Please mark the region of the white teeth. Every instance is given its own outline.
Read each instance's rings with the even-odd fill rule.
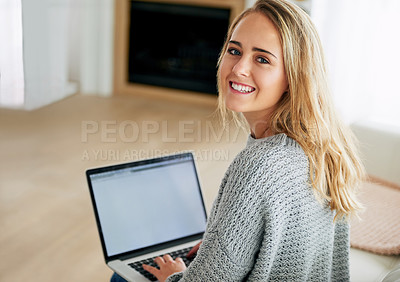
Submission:
[[[253,91],[253,88],[248,86],[239,85],[235,83],[232,83],[232,88],[240,92],[244,93],[248,93]]]

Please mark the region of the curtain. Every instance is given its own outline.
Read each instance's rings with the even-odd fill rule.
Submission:
[[[51,0],[22,0],[23,40],[23,58],[25,82],[25,94],[24,108],[28,110],[32,110],[60,100],[76,92],[76,85],[70,82],[68,76],[69,59],[68,56],[68,41],[69,31],[68,20],[70,9],[69,0],[59,0],[55,1]]]
[[[368,120],[375,121],[400,127],[400,90],[399,86],[400,76],[400,1],[396,0],[312,0],[311,15],[320,35],[326,56],[332,92],[335,105],[345,122],[350,123]]]
[[[0,0],[0,106],[5,107],[18,108],[23,106],[24,100],[24,81],[23,66],[22,35],[22,24],[21,1],[15,0]]]
[[[67,49],[68,29],[67,20],[69,13],[69,0],[59,0],[55,1],[45,0],[0,0],[0,66],[1,70],[0,81],[0,107],[20,108],[32,110],[59,100],[76,92],[76,85],[68,81],[68,64]]]
[[[112,92],[113,71],[114,19],[114,0],[70,0],[70,4],[72,12],[68,22],[71,32],[69,51],[71,58],[75,58],[70,63],[70,77],[80,82],[80,94],[93,94],[101,96],[111,96]]]

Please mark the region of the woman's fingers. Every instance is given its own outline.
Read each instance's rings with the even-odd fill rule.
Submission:
[[[159,267],[159,270],[158,268],[147,265],[142,265],[143,269],[154,275],[159,281],[164,281],[172,274],[177,272],[184,271],[186,268],[185,264],[181,258],[177,258],[175,261],[170,255],[163,255],[165,256],[155,258],[154,261]]]
[[[155,263],[159,266],[166,263],[165,262],[165,261],[163,257],[156,257],[154,260]]]
[[[160,270],[155,267],[153,267],[149,265],[143,264],[142,266],[144,270],[145,270],[152,274],[156,277],[158,277],[160,273]]]
[[[163,258],[165,262],[165,263],[172,262],[173,262],[173,260],[171,256],[167,254],[163,256]]]

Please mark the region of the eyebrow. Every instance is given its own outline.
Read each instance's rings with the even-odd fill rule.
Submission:
[[[271,55],[277,59],[277,58],[274,54],[269,51],[259,48],[255,47],[252,48],[253,51],[266,53]],[[236,45],[237,45],[242,48],[242,44],[240,42],[232,40],[231,40],[228,42]]]

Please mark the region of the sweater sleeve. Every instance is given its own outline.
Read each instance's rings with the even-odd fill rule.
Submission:
[[[221,185],[219,194],[214,204],[203,242],[195,259],[185,272],[171,276],[167,281],[242,281],[248,274],[254,265],[262,240],[264,230],[265,214],[264,200],[265,192],[269,185],[268,166],[267,156],[263,154],[255,155],[244,149],[237,157],[231,165]]]

